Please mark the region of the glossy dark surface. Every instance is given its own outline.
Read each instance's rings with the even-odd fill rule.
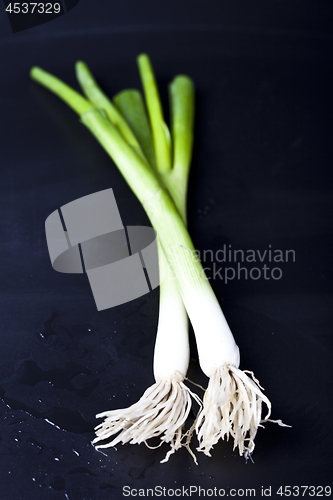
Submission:
[[[87,0],[83,0],[63,17],[39,27],[13,34],[4,12],[0,18],[0,37],[1,223],[0,269],[1,275],[0,430],[0,471],[1,499],[122,499],[122,488],[187,488],[194,486],[209,489],[255,488],[259,498],[262,488],[272,487],[273,499],[279,486],[331,486],[332,410],[332,67],[331,5],[326,2],[270,2],[232,2],[143,2],[142,7],[132,1],[94,6]],[[295,261],[272,263],[266,258],[265,265],[282,269],[282,279],[244,279],[222,280],[216,271],[227,266],[237,269],[237,262],[206,261],[205,266],[241,351],[241,368],[253,370],[273,403],[273,416],[293,426],[288,430],[269,423],[258,432],[252,464],[233,452],[231,442],[217,444],[210,458],[200,454],[197,467],[185,449],[172,456],[167,464],[158,464],[168,449],[126,445],[98,454],[91,445],[96,412],[134,404],[153,381],[152,358],[158,311],[158,290],[128,304],[97,313],[86,276],[59,274],[52,269],[47,251],[44,228],[45,219],[57,207],[83,196],[112,186],[124,225],[148,225],[146,214],[108,157],[65,105],[28,79],[31,65],[40,65],[76,87],[73,65],[77,59],[85,59],[105,90],[111,95],[126,87],[140,87],[135,58],[142,50],[151,54],[163,100],[167,103],[167,84],[176,73],[187,73],[195,80],[197,91],[196,132],[188,208],[189,227],[198,251],[226,249],[261,252],[294,250]],[[194,346],[188,377],[206,386],[206,378],[200,373]],[[264,267],[257,254],[257,262],[247,263],[247,270]]]

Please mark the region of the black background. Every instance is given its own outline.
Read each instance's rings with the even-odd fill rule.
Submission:
[[[332,485],[332,326],[332,67],[332,3],[316,1],[148,1],[96,2],[81,0],[73,10],[51,22],[13,35],[4,9],[0,14],[1,247],[0,462],[1,499],[121,499],[123,485],[139,488],[197,486],[203,488],[255,488],[259,497],[262,488],[272,486],[272,498],[280,485]],[[225,244],[242,250],[295,249],[296,261],[279,264],[284,274],[280,280],[211,280],[241,351],[241,368],[255,371],[273,405],[273,416],[293,426],[289,429],[269,424],[258,432],[252,464],[232,450],[232,443],[218,443],[209,458],[200,453],[198,467],[186,451],[182,449],[165,464],[159,464],[168,448],[151,449],[127,444],[100,454],[91,445],[96,412],[132,405],[153,382],[152,361],[158,309],[158,290],[128,304],[97,313],[86,276],[57,274],[50,265],[43,226],[48,215],[63,204],[112,186],[124,225],[149,224],[144,211],[108,157],[65,105],[28,79],[31,65],[40,65],[75,86],[74,62],[84,58],[110,96],[123,88],[140,86],[134,57],[144,50],[152,57],[164,104],[167,100],[167,84],[177,72],[190,74],[197,86],[196,133],[188,206],[189,226],[196,248],[217,251]],[[188,377],[206,386],[207,380],[200,372],[194,346]]]

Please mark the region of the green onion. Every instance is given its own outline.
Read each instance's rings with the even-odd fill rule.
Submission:
[[[116,106],[117,107],[136,136],[142,150],[150,165],[155,169],[156,165],[155,154],[152,140],[152,136],[144,101],[141,92],[135,89],[128,89],[120,92],[113,97],[113,101]]]
[[[111,157],[142,204],[158,236],[159,244],[177,280],[180,294],[195,332],[201,368],[210,380],[204,398],[203,405],[196,422],[196,430],[199,442],[198,450],[210,456],[210,451],[219,439],[227,439],[231,435],[240,454],[247,456],[253,452],[256,433],[261,423],[270,420],[271,402],[261,391],[258,381],[239,369],[239,350],[219,304],[199,262],[194,251],[194,247],[186,228],[186,195],[188,172],[192,152],[194,103],[193,96],[193,84],[188,77],[178,76],[170,86],[172,125],[171,136],[165,123],[157,87],[151,64],[147,55],[143,54],[137,58],[149,116],[155,161],[153,162],[144,141],[136,135],[137,145],[125,136],[119,121],[113,124],[111,115],[107,116],[96,92],[95,82],[84,90],[94,102],[95,107],[68,87],[59,85],[58,79],[34,67],[31,73],[32,78],[56,93],[80,115],[81,120]],[[169,435],[165,430],[165,415],[162,409],[156,419],[164,424],[156,429],[156,436],[165,431],[163,439],[171,443],[171,453],[180,446],[182,435],[177,422],[172,421]],[[165,302],[166,311],[177,309],[172,300],[179,305],[178,289],[172,285],[161,290],[161,301]],[[163,394],[178,408],[179,392],[170,381]],[[170,332],[175,326],[170,320],[170,314],[160,314],[163,330]],[[175,350],[170,340],[164,359],[166,371]],[[129,428],[129,420],[122,420],[123,410],[118,410],[112,417],[119,417],[117,424],[125,425],[124,434]],[[160,389],[153,385],[143,396],[145,400],[155,398]],[[187,352],[186,346],[183,354],[179,354],[184,364],[180,373],[184,378]],[[262,402],[268,407],[267,415],[262,419]],[[185,406],[182,415],[188,415],[189,403],[183,402]],[[133,405],[133,412],[139,420],[138,406]],[[178,325],[182,324],[183,312],[179,313]],[[108,433],[114,433],[114,419]],[[137,434],[130,442],[140,442]],[[160,378],[156,374],[159,368],[154,367],[156,381]],[[128,440],[132,435],[130,431],[123,439]],[[137,128],[133,115],[132,128]],[[108,412],[99,416],[105,416],[107,426]],[[152,435],[143,433],[145,439]],[[87,68],[82,65],[83,75]],[[146,408],[147,414],[152,408]],[[80,76],[79,81],[85,86]]]
[[[171,168],[171,142],[169,129],[164,121],[162,108],[158,90],[152,66],[149,57],[145,54],[141,54],[137,59],[141,78],[144,90],[146,102],[150,120],[157,168],[161,172],[168,172]]]
[[[193,398],[200,405],[200,399],[183,384],[189,360],[188,324],[186,311],[179,293],[177,282],[169,271],[169,267],[159,244],[159,263],[161,270],[160,275],[165,276],[160,286],[160,297],[159,318],[154,356],[154,374],[156,383],[146,391],[137,403],[125,409],[104,412],[96,416],[106,420],[96,428],[97,438],[93,441],[97,448],[104,448],[114,446],[119,442],[127,442],[136,443],[145,442],[152,437],[163,434],[161,441],[170,442],[171,448],[164,461],[168,460],[169,456],[181,446],[184,437],[183,428],[191,408]],[[156,168],[151,134],[147,116],[141,95],[138,91],[125,91],[113,98],[143,146],[131,140],[132,149],[141,150],[140,158],[146,155],[146,150],[152,166]],[[85,93],[90,97],[94,105],[99,106],[105,111],[112,108],[108,99],[102,92],[85,64],[79,61],[76,66],[77,77]],[[33,68],[32,73],[33,78],[46,75],[45,73]],[[125,138],[123,131],[123,124],[117,115],[118,131]],[[99,443],[118,433],[116,438],[104,444]],[[189,447],[189,441],[185,445],[196,461],[196,459]],[[108,117],[114,126],[113,116],[107,113]],[[170,192],[177,187],[170,184]],[[66,100],[67,93],[60,96]],[[187,203],[183,200],[180,209]],[[163,418],[157,418],[162,411]],[[192,129],[192,124],[187,120]]]
[[[200,400],[183,382],[188,368],[189,358],[188,323],[186,311],[181,298],[175,277],[171,274],[161,246],[159,244],[159,257],[160,275],[164,277],[160,285],[159,317],[154,355],[154,375],[156,383],[145,392],[138,402],[128,408],[108,411],[98,414],[97,418],[105,419],[96,429],[97,436],[93,442],[97,449],[115,446],[119,442],[142,443],[155,436],[161,436],[161,441],[170,443],[171,448],[163,461],[167,461],[170,455],[181,447],[185,435],[183,429],[192,406],[192,397],[201,406]],[[156,164],[154,147],[149,123],[141,93],[135,90],[125,90],[115,96],[113,100],[138,140],[136,147],[140,149],[141,155],[149,159],[150,165],[165,182],[172,171],[161,173],[160,165]],[[84,93],[89,96],[94,104],[101,107],[105,112],[113,106],[94,80],[86,64],[79,62],[76,66],[76,73]],[[193,127],[193,112],[190,121],[174,102],[178,97],[177,88],[170,98],[171,105],[177,108],[178,121],[184,121],[190,131]],[[173,196],[178,186],[169,181],[169,193]],[[189,169],[189,154],[182,169]],[[110,438],[117,433],[117,437],[104,444],[99,443]],[[187,200],[181,200],[180,210],[184,209]],[[196,462],[187,440],[185,445]],[[174,137],[180,142],[177,129]],[[109,112],[107,114],[111,122],[115,124]],[[183,196],[186,197],[186,186],[183,187]],[[188,145],[188,140],[184,140],[184,148]],[[183,180],[187,185],[187,176]],[[155,81],[154,88],[158,89]],[[191,85],[192,93],[195,89]]]

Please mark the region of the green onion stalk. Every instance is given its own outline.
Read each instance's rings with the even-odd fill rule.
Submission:
[[[204,272],[186,228],[186,193],[193,138],[194,94],[192,81],[184,75],[176,77],[170,85],[170,98],[172,123],[171,134],[165,123],[155,78],[149,57],[143,53],[137,58],[148,114],[148,126],[140,94],[135,91],[127,91],[116,96],[113,103],[102,92],[86,65],[80,61],[75,68],[86,98],[55,77],[37,67],[32,68],[31,77],[64,100],[80,117],[81,121],[90,131],[110,156],[143,206],[157,234],[160,265],[163,271],[171,269],[172,273],[166,272],[166,278],[161,282],[159,323],[154,356],[154,374],[156,382],[136,404],[125,410],[115,410],[97,415],[106,419],[97,427],[95,443],[120,432],[116,438],[98,447],[113,446],[120,441],[134,443],[145,442],[152,437],[160,436],[161,442],[170,442],[171,448],[165,459],[182,445],[185,436],[188,450],[193,427],[184,435],[183,429],[191,407],[191,398],[201,401],[183,382],[187,371],[189,355],[185,308],[195,333],[200,365],[209,381],[195,425],[199,445],[197,449],[209,456],[212,448],[219,440],[232,437],[240,455],[247,457],[253,452],[255,438],[258,428],[263,422],[270,421],[271,405],[254,376],[239,369],[239,350],[217,299]],[[267,415],[262,417],[262,403],[267,405]]]
[[[152,437],[160,436],[160,443],[167,442],[171,447],[164,460],[167,461],[170,455],[182,446],[183,438],[188,436],[184,432],[184,427],[192,406],[192,398],[201,406],[200,398],[183,383],[187,372],[189,362],[188,317],[179,292],[177,281],[171,272],[160,244],[158,244],[160,274],[161,278],[158,326],[154,354],[154,375],[156,383],[147,390],[138,402],[128,408],[103,412],[96,417],[106,419],[96,429],[97,436],[93,443],[99,443],[118,433],[116,438],[104,444],[97,444],[96,448],[115,446],[118,442],[145,443]],[[179,183],[172,182],[171,175],[175,170],[171,168],[171,136],[165,123],[162,129],[158,128],[163,117],[157,86],[154,77],[150,78],[148,94],[149,98],[148,109],[157,119],[150,125],[141,92],[134,90],[125,90],[114,96],[113,102],[103,93],[86,64],[80,61],[76,65],[76,75],[86,97],[98,108],[104,110],[111,123],[116,126],[120,133],[135,152],[153,173],[163,178],[184,222],[186,223],[186,189],[191,157],[193,131],[194,85],[188,77],[178,76],[170,85],[170,103],[173,120],[172,134],[175,144],[179,142],[179,129],[180,123],[189,133],[183,137],[179,147],[185,152],[178,163],[177,170],[182,168],[182,175],[179,179]],[[189,447],[189,439],[186,439],[185,445],[196,461],[196,459]],[[149,77],[153,74],[150,66],[144,74]],[[182,105],[186,101],[189,105],[190,112]],[[165,140],[164,132],[168,133],[168,141]],[[167,155],[168,162],[162,162]],[[171,345],[173,350],[167,355]]]

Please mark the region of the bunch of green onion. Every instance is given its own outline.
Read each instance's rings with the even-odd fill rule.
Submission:
[[[76,73],[85,97],[54,76],[37,67],[32,68],[30,77],[64,100],[80,117],[81,121],[91,132],[110,156],[143,206],[157,234],[158,242],[160,275],[165,277],[160,284],[159,319],[154,355],[154,375],[156,383],[146,390],[138,402],[125,409],[107,411],[96,416],[105,420],[96,427],[96,448],[112,447],[120,442],[133,444],[145,442],[154,437],[171,445],[164,461],[181,446],[185,446],[196,460],[189,446],[192,435],[195,429],[199,444],[198,450],[210,456],[210,450],[221,439],[232,437],[240,455],[250,456],[254,448],[254,441],[258,428],[263,422],[270,421],[271,403],[263,393],[257,380],[239,369],[240,356],[238,347],[199,260],[193,257],[195,249],[186,228],[186,198],[189,170],[192,153],[194,112],[194,84],[188,76],[180,75],[174,78],[169,87],[171,119],[171,132],[165,122],[156,80],[149,57],[142,53],[137,59],[145,98],[138,90],[124,90],[110,100],[100,88],[86,64],[82,62],[76,63]],[[200,366],[210,381],[202,400],[184,384],[189,362],[188,314],[196,337]],[[185,426],[194,399],[200,407],[194,425],[185,432]],[[262,418],[262,403],[267,404],[267,415]]]

